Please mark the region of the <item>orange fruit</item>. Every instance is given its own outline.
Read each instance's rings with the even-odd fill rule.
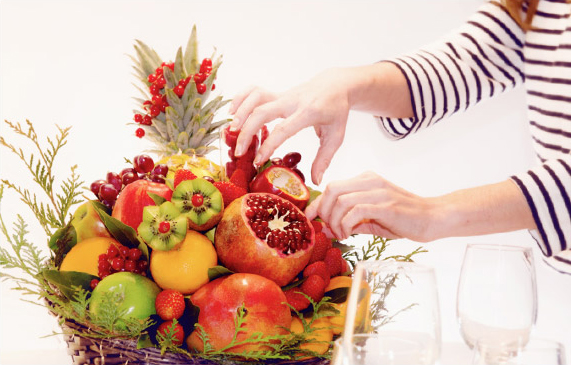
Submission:
[[[311,351],[321,354],[325,354],[329,349],[330,345],[330,341],[332,341],[334,333],[328,320],[324,317],[315,320],[310,326],[313,330],[307,337],[307,340],[312,340],[312,342],[304,343],[300,344],[300,349]],[[300,318],[296,316],[293,316],[290,328],[292,333],[303,333],[304,331],[303,324]]]
[[[331,303],[331,305],[339,311],[339,315],[327,317],[333,328],[333,333],[337,335],[341,334],[344,328],[347,308],[347,299],[341,303]],[[362,323],[368,326],[365,322],[371,321],[368,315],[368,310],[370,294],[370,291],[366,283],[362,283],[362,288],[367,290],[367,295],[362,299],[358,306],[358,311],[355,319],[356,323]],[[335,289],[344,287],[351,288],[352,284],[352,278],[348,276],[338,276],[331,278],[330,283],[326,288],[325,292]]]
[[[172,289],[180,292],[185,295],[193,293],[198,289],[209,281],[208,276],[208,269],[217,265],[217,256],[216,251],[211,241],[204,235],[198,232],[188,229],[185,239],[173,248],[167,251],[153,250],[150,259],[150,268],[154,281],[163,289]]]
[[[101,254],[106,253],[108,249],[112,244],[118,246],[119,242],[112,238],[106,237],[92,237],[84,240],[76,244],[67,254],[64,258],[59,271],[75,271],[87,273],[93,275],[98,276],[98,259]]]

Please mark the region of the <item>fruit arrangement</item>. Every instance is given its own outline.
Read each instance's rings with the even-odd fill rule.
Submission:
[[[213,56],[198,62],[196,31],[194,27],[185,50],[179,49],[173,62],[163,62],[153,50],[140,41],[136,45],[135,70],[144,87],[138,88],[143,95],[134,114],[137,137],[148,138],[156,143],[155,156],[139,153],[118,173],[109,171],[104,178],[94,181],[83,196],[82,183],[72,167],[70,177],[61,183],[61,193],[56,193],[52,171],[53,161],[68,136],[69,129],[60,129],[48,152],[42,151],[32,124],[28,121],[27,130],[19,124],[6,123],[17,134],[25,136],[36,146],[42,159],[25,158],[22,151],[1,138],[0,143],[19,155],[52,204],[41,204],[24,188],[3,179],[0,187],[0,201],[5,187],[14,190],[33,211],[46,232],[50,255],[46,259],[34,245],[25,240],[26,226],[20,221],[15,224],[16,234],[11,237],[1,218],[0,225],[15,255],[2,247],[0,251],[0,263],[3,269],[20,268],[32,276],[35,281],[7,275],[18,282],[34,286],[27,291],[44,299],[50,311],[64,320],[80,326],[74,335],[97,340],[135,340],[137,349],[157,348],[162,356],[171,352],[183,356],[191,363],[193,359],[247,361],[304,360],[314,358],[328,359],[333,338],[341,334],[354,262],[363,259],[380,259],[388,241],[377,237],[360,251],[327,236],[323,222],[308,220],[303,211],[312,195],[298,166],[302,155],[295,151],[273,159],[259,169],[252,163],[258,148],[268,134],[266,127],[253,138],[246,154],[236,158],[234,150],[238,133],[224,126],[228,120],[213,122],[217,112],[226,102],[220,96],[209,99],[222,58]],[[231,160],[222,167],[215,163],[208,156],[221,135]]]

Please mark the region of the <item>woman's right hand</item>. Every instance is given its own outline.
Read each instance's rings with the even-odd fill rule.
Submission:
[[[351,69],[331,69],[320,74],[309,81],[281,94],[272,93],[263,89],[252,87],[235,96],[230,108],[230,112],[235,117],[229,128],[242,130],[237,140],[236,155],[240,156],[245,152],[253,136],[261,129],[263,125],[279,118],[284,118],[273,129],[258,151],[254,163],[260,165],[269,159],[274,151],[286,140],[304,128],[313,126],[321,144],[312,165],[311,175],[313,183],[319,184],[334,155],[343,142],[350,106],[347,82]]]

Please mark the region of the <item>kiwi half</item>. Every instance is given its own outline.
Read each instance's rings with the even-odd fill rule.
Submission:
[[[210,229],[216,225],[221,219],[224,206],[222,194],[213,184],[206,180],[201,178],[182,181],[176,188],[173,193],[171,201],[188,219],[189,228],[199,231],[205,231]]]
[[[187,229],[187,219],[170,201],[166,201],[159,206],[152,205],[144,207],[143,212],[143,219],[137,230],[140,237],[153,249],[167,251],[173,248],[179,243],[183,241],[186,235]]]

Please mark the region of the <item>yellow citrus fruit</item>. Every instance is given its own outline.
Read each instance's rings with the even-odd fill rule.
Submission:
[[[314,341],[300,344],[300,349],[311,351],[315,352],[319,354],[324,354],[328,351],[334,334],[331,328],[331,325],[326,318],[319,318],[311,323],[310,328],[315,329],[306,338]],[[303,324],[300,318],[294,315],[290,328],[292,333],[303,333],[304,331]]]
[[[329,319],[334,334],[338,335],[342,333],[345,323],[347,307],[347,299],[343,303],[331,303],[331,305],[339,311],[339,315],[324,317]],[[369,325],[363,322],[371,322],[368,313],[370,294],[370,290],[366,283],[363,283],[362,288],[367,290],[367,295],[361,299],[355,321],[357,323],[363,323],[367,327]],[[351,288],[352,284],[352,278],[347,276],[338,276],[331,278],[329,285],[326,287],[325,292],[344,287]]]
[[[117,246],[121,244],[115,240],[107,237],[92,237],[84,240],[76,244],[68,253],[63,260],[59,271],[75,271],[87,273],[93,275],[98,276],[98,261],[99,255],[106,253],[109,247],[113,244]]]
[[[190,294],[194,292],[209,281],[208,276],[208,269],[217,265],[217,258],[216,251],[211,241],[205,235],[189,229],[184,240],[172,249],[167,251],[153,250],[150,260],[150,268],[154,281],[163,289],[171,289],[176,290],[184,294]]]
[[[169,168],[169,173],[167,174],[167,178],[173,178],[176,170],[183,168],[190,170],[198,177],[210,176],[217,181],[221,179],[222,173],[220,166],[214,163],[210,160],[202,156],[190,155],[180,153],[165,157],[158,161],[159,164],[166,164]]]

